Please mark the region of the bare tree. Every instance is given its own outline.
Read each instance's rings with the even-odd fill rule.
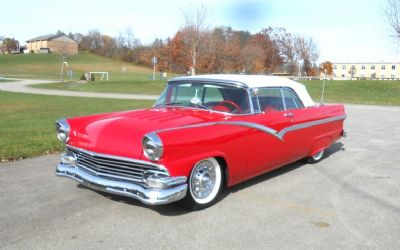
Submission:
[[[140,40],[135,38],[134,35],[133,31],[131,27],[130,27],[126,29],[123,39],[124,39],[125,45],[127,48],[131,50],[138,46],[140,46]]]
[[[191,52],[191,56],[192,66],[195,72],[198,53],[200,45],[202,38],[207,30],[206,20],[208,12],[206,7],[203,3],[200,8],[195,11],[191,8],[186,9],[183,14],[184,16],[184,23],[180,29],[180,31],[182,34],[184,43],[190,48]]]
[[[396,38],[400,38],[400,0],[386,0],[386,6],[384,9],[384,13],[386,16],[389,22],[389,23],[394,30],[396,35]]]
[[[69,37],[71,38],[77,42],[79,44],[82,40],[84,36],[83,34],[79,33],[73,33],[75,34],[71,34],[73,35]]]
[[[318,58],[319,54],[316,43],[315,43],[311,37],[306,38],[298,36],[294,38],[294,44],[295,50],[298,55],[298,57],[302,63],[302,71],[309,75],[309,72]]]
[[[3,41],[5,37],[1,35],[0,36],[0,51],[4,56],[5,51]]]

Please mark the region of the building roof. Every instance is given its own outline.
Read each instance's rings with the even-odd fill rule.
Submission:
[[[58,33],[56,34],[51,34],[40,36],[27,40],[26,42],[41,41],[46,41],[54,39],[62,36],[67,36],[63,33]]]
[[[293,89],[298,95],[303,102],[306,107],[314,106],[315,104],[312,100],[303,84],[294,81],[284,77],[275,76],[257,75],[246,75],[224,74],[217,74],[213,75],[199,75],[193,76],[177,77],[170,80],[170,81],[195,80],[201,81],[204,80],[208,81],[225,82],[236,85],[239,87],[253,88],[270,87],[288,87]]]

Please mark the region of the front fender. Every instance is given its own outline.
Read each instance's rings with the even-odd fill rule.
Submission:
[[[164,155],[159,163],[164,165],[169,171],[172,176],[185,176],[189,177],[191,171],[195,164],[200,160],[212,157],[220,157],[225,160],[229,174],[227,185],[230,186],[241,181],[244,175],[244,171],[247,165],[247,160],[246,147],[248,143],[246,135],[250,132],[249,128],[237,126],[219,124],[211,126],[186,128],[161,132],[157,132],[163,143],[164,147]]]

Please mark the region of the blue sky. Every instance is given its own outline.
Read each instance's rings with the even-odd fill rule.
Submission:
[[[285,27],[289,32],[300,35],[312,37],[317,43],[320,53],[319,61],[329,60],[339,62],[363,62],[400,61],[400,43],[392,38],[393,34],[382,12],[386,0],[327,0],[323,1],[313,0],[213,0],[135,0],[116,0],[112,1],[96,0],[81,1],[76,0],[62,1],[39,0],[33,1],[15,0],[2,2],[0,12],[0,35],[17,38],[23,45],[26,40],[34,37],[51,33],[61,30],[67,33],[71,31],[85,34],[90,30],[96,29],[103,33],[116,36],[130,27],[136,37],[144,43],[149,43],[156,38],[165,38],[173,36],[183,22],[183,11],[190,6],[194,9],[202,3],[206,5],[209,11],[208,22],[210,28],[217,26],[230,26],[236,29],[247,30],[253,33],[259,31],[265,27]]]

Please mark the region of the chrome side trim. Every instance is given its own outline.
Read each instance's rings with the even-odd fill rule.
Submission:
[[[295,125],[287,127],[281,130],[278,134],[279,137],[283,140],[284,135],[289,132],[314,126],[318,125],[332,122],[340,120],[344,120],[346,117],[346,115],[342,115],[340,116],[332,117],[305,123]]]
[[[173,178],[177,178],[175,183],[171,181],[165,184],[173,184],[163,189],[146,187],[135,183],[103,178],[90,174],[72,165],[59,163],[55,172],[57,176],[66,177],[70,178],[86,186],[91,189],[97,190],[108,193],[120,195],[136,199],[146,204],[155,205],[165,204],[177,201],[185,197],[187,190],[186,178],[178,177],[170,177]]]
[[[263,132],[271,135],[282,141],[286,133],[293,131],[302,129],[322,124],[346,119],[346,115],[339,115],[341,116],[332,117],[304,123],[293,125],[285,128],[278,132],[278,131],[266,126],[259,124],[250,122],[238,121],[227,121],[209,122],[197,124],[189,125],[178,127],[165,129],[154,131],[154,133],[158,133],[176,130],[183,129],[202,127],[206,126],[221,125],[234,125],[252,128],[259,130]]]
[[[278,138],[279,139],[277,131],[273,129],[266,126],[261,125],[256,123],[249,122],[233,121],[224,121],[219,123],[219,124],[228,125],[234,125],[246,127],[253,128],[261,131],[268,134],[273,135],[273,136]]]
[[[81,151],[92,156],[96,156],[100,157],[116,159],[117,160],[126,161],[130,162],[135,163],[146,165],[154,167],[164,171],[169,175],[170,175],[169,171],[168,170],[165,166],[146,161],[135,159],[124,157],[112,155],[98,153],[87,150],[69,145],[66,145],[66,148],[69,148]]]

